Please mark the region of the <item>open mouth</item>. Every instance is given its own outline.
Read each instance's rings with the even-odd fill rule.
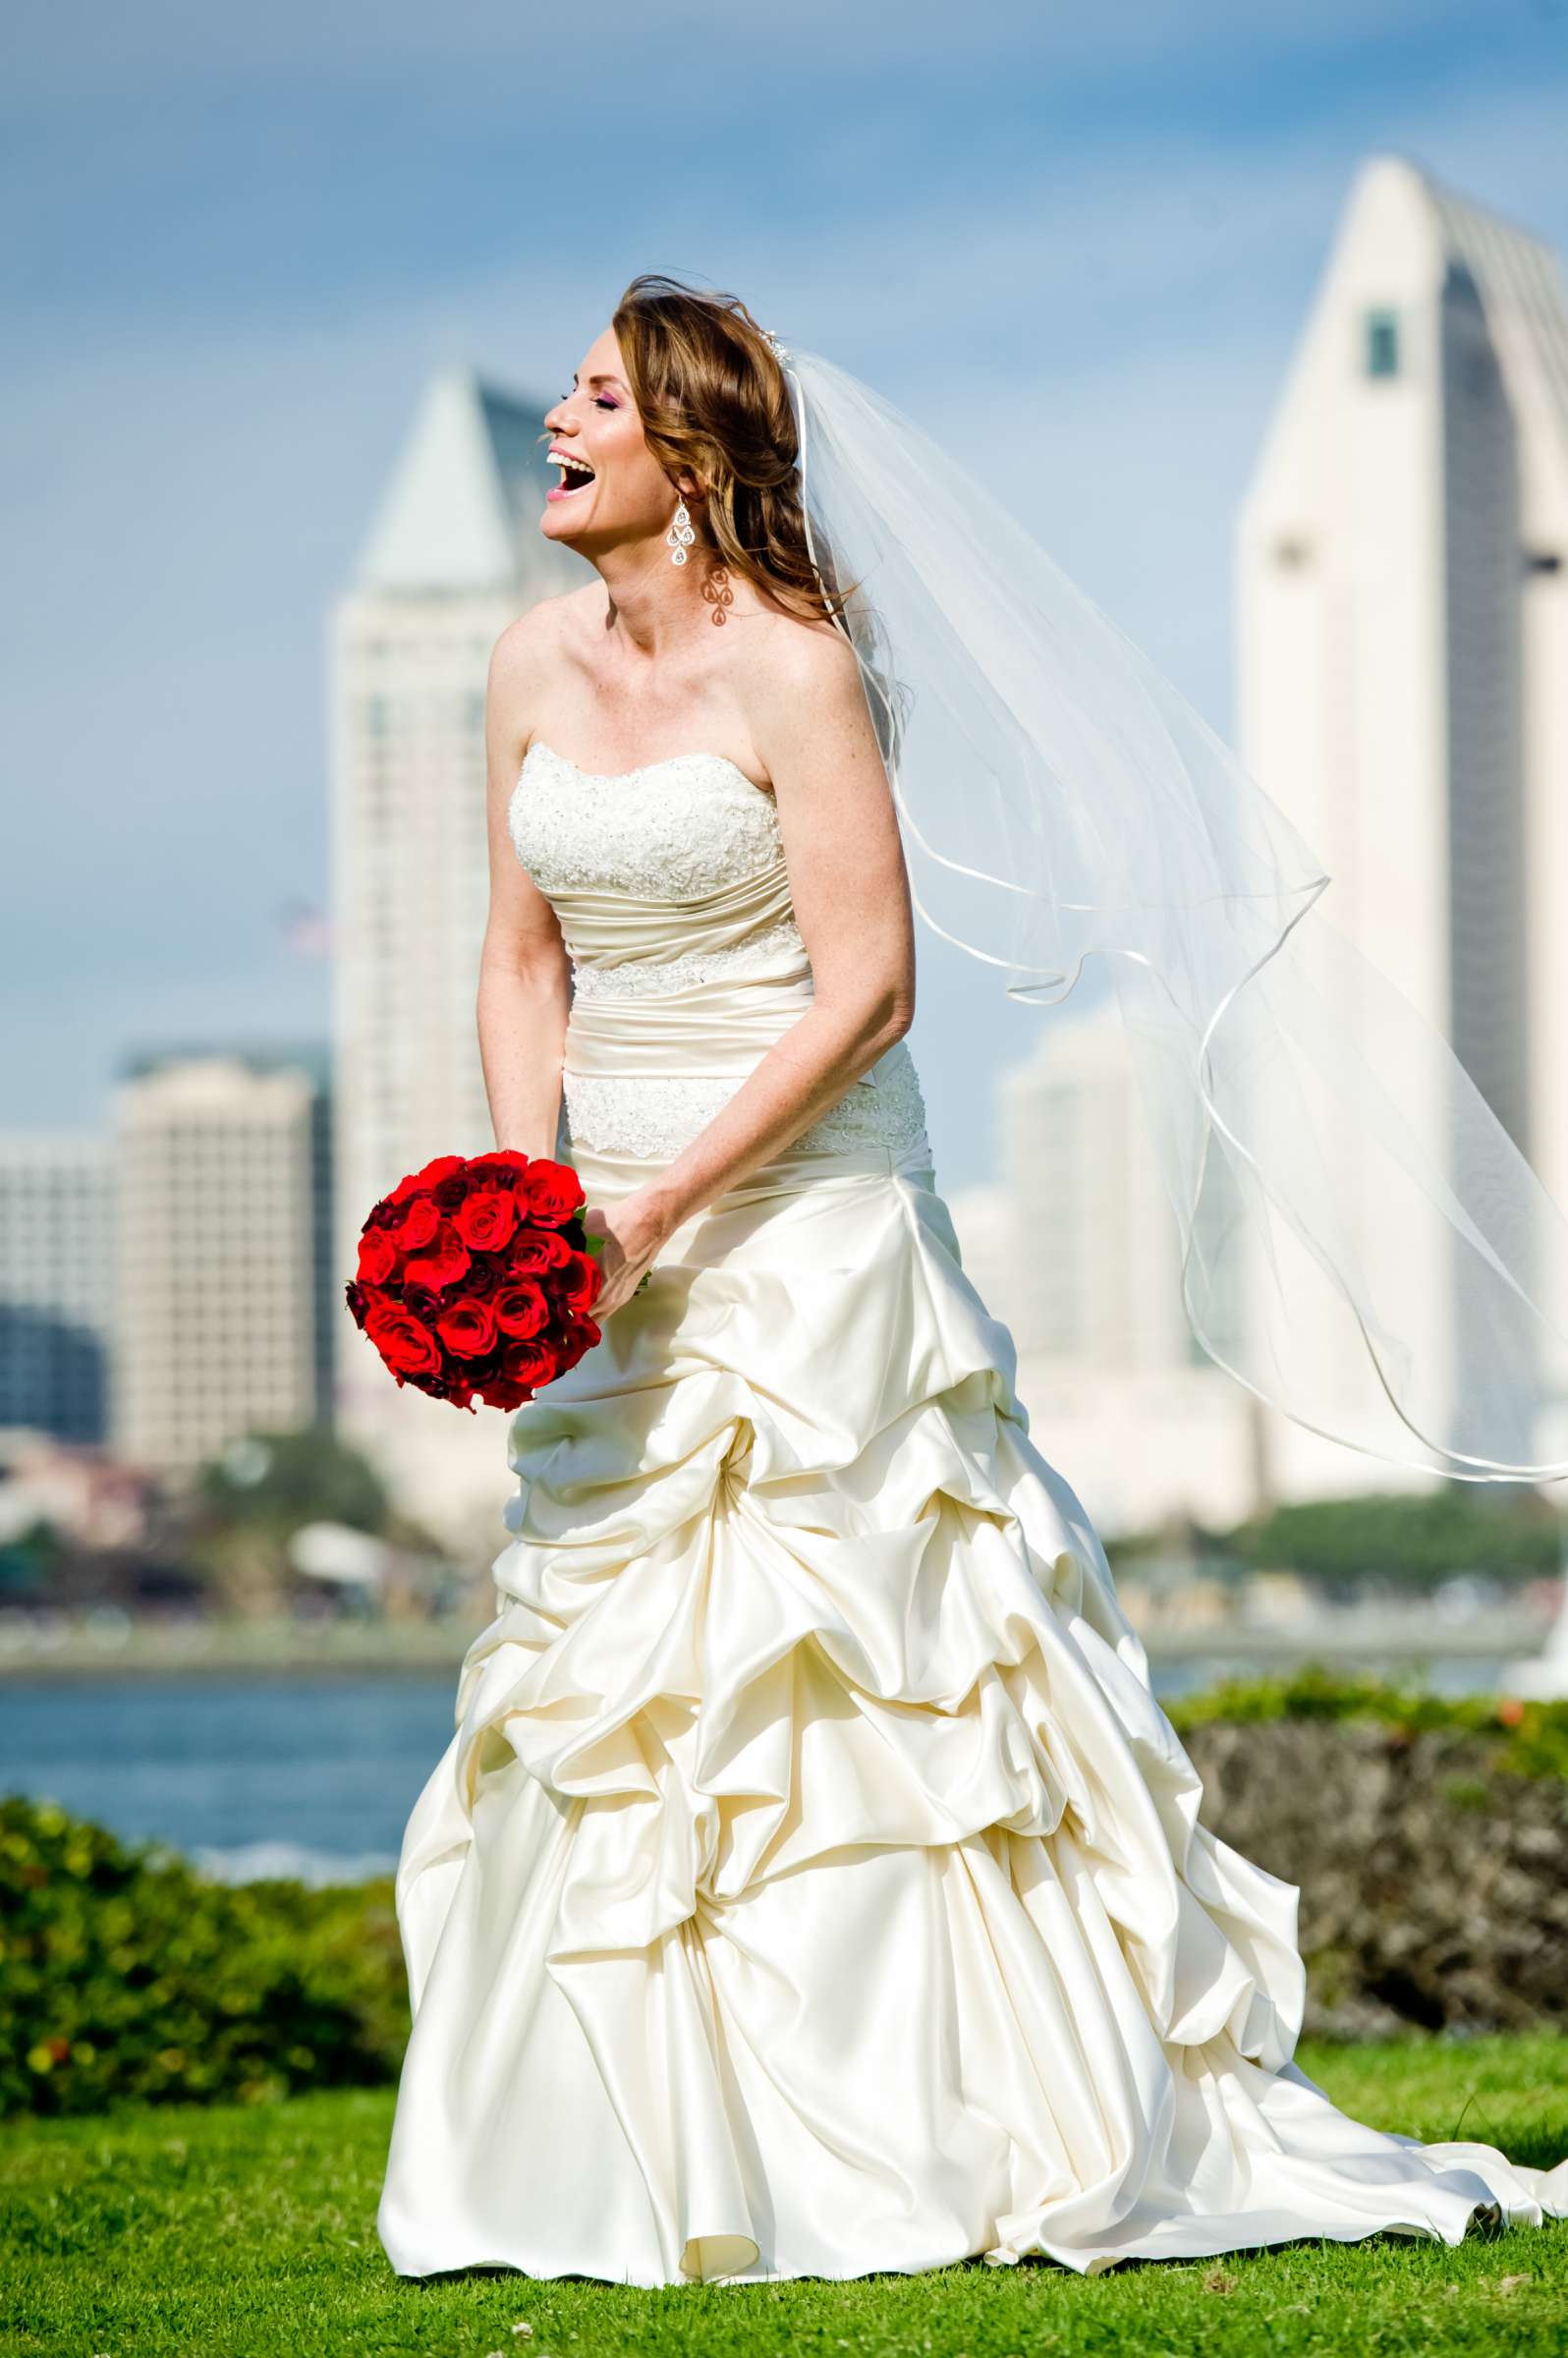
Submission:
[[[556,459],[555,463],[560,471],[560,481],[557,487],[558,495],[575,493],[584,488],[594,479],[594,471],[581,460]]]

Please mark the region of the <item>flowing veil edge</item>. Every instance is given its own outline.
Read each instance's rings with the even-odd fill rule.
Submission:
[[[1333,924],[1321,904],[1332,879],[1283,813],[1184,696],[975,477],[893,405],[831,361],[769,337],[792,391],[806,533],[821,581],[841,601],[906,839],[915,908],[931,931],[1006,976],[1009,995],[1052,1007],[1067,998],[1095,955],[1109,970],[1160,1176],[1178,1225],[1183,1312],[1204,1353],[1247,1389],[1308,1430],[1372,1456],[1476,1482],[1568,1479],[1568,1455],[1541,1453],[1543,1429],[1568,1392],[1568,1220],[1446,1039]]]

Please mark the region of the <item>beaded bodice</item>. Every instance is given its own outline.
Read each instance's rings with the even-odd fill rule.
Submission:
[[[511,798],[507,820],[516,854],[555,911],[573,967],[574,998],[564,1054],[565,1148],[645,1163],[667,1162],[714,1115],[756,1062],[812,1002],[812,969],[794,915],[780,825],[771,797],[726,758],[703,753],[668,757],[621,773],[590,773],[537,741],[530,748]],[[843,1152],[873,1145],[904,1154],[924,1142],[924,1109],[912,1060],[901,1041],[802,1136],[793,1151]]]
[[[674,902],[695,899],[773,866],[782,858],[782,840],[772,799],[725,758],[700,753],[667,758],[622,773],[594,773],[583,769],[537,742],[527,754],[510,812],[512,836],[520,857],[546,896],[589,889]]]

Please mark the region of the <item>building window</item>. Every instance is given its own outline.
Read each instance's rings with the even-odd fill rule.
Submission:
[[[1364,315],[1364,363],[1366,375],[1372,378],[1385,378],[1397,376],[1399,368],[1398,313],[1387,309],[1373,309]]]

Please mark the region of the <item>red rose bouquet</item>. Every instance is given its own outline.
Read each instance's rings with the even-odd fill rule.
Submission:
[[[589,1313],[600,1288],[600,1269],[581,1218],[585,1192],[570,1165],[499,1150],[480,1157],[441,1156],[406,1178],[372,1208],[362,1229],[357,1276],[345,1287],[349,1309],[397,1379],[474,1413],[474,1399],[510,1411],[576,1363],[601,1336]]]

